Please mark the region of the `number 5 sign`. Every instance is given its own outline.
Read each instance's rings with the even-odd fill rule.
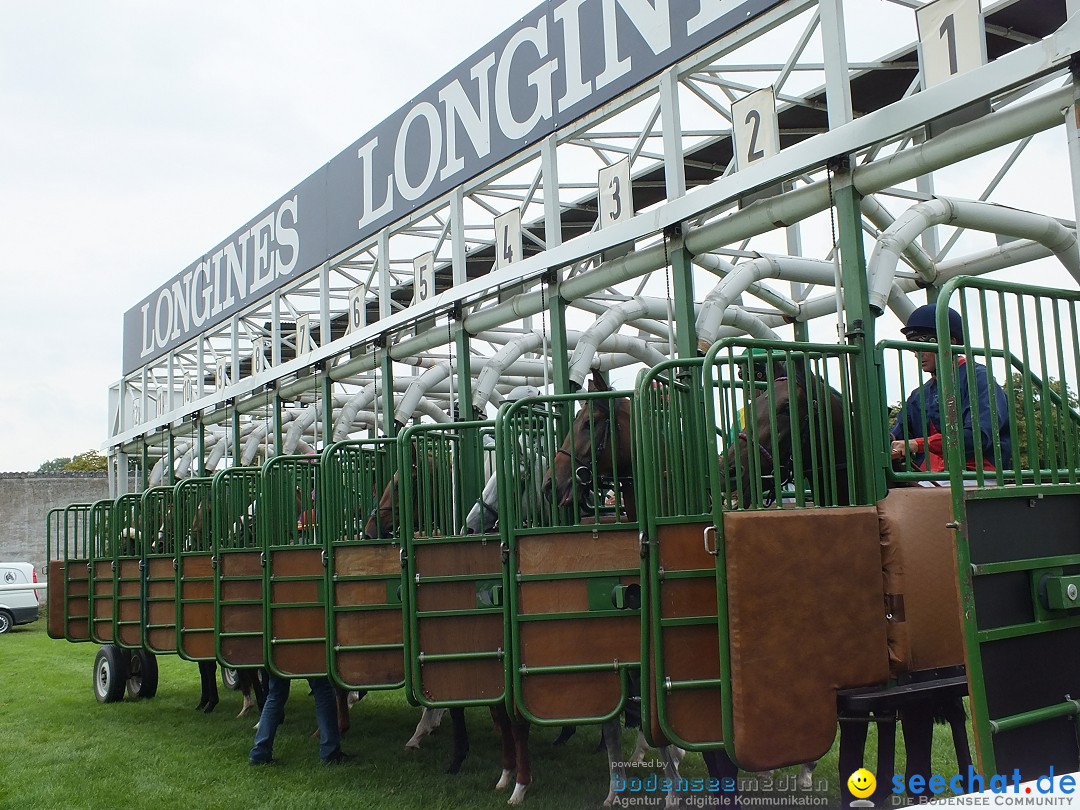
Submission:
[[[603,228],[630,219],[634,215],[630,171],[630,163],[627,157],[610,165],[600,169],[598,182],[599,194],[599,228]]]
[[[986,60],[984,27],[979,0],[936,0],[915,10],[919,39],[919,48],[924,90],[937,85],[956,75],[972,70],[984,64]]]
[[[758,90],[733,103],[732,107],[733,133],[737,169],[742,169],[754,163],[777,154],[780,150],[778,122],[773,87]]]
[[[434,266],[435,258],[433,252],[427,252],[413,259],[414,271],[414,295],[412,304],[418,304],[433,297],[435,284],[435,270]]]

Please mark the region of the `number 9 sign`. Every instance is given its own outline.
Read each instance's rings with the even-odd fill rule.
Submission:
[[[737,169],[742,169],[752,164],[777,154],[780,150],[779,132],[773,87],[758,90],[733,103],[732,110],[734,149]]]

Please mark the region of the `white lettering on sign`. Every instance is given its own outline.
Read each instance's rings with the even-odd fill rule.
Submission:
[[[360,284],[350,290],[348,296],[348,302],[349,322],[348,331],[351,333],[359,330],[366,326],[367,321],[366,312],[366,285]]]
[[[243,300],[275,279],[290,274],[296,267],[299,249],[299,235],[297,227],[299,221],[298,198],[294,196],[281,202],[279,206],[217,251],[171,285],[162,288],[154,299],[142,304],[142,337],[140,350],[142,358],[161,349],[236,303]]]

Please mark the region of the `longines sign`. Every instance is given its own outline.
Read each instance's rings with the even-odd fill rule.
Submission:
[[[312,268],[374,234],[383,227],[619,95],[687,55],[740,26],[784,0],[548,0],[293,189],[251,221],[124,314],[124,374],[130,373]]]

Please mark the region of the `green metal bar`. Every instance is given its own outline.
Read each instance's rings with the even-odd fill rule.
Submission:
[[[674,318],[676,337],[675,344],[678,357],[683,359],[697,356],[696,314],[694,301],[693,268],[690,254],[683,244],[681,237],[671,240],[671,246],[669,250],[669,258],[672,277]]]
[[[571,389],[568,360],[567,329],[566,311],[567,303],[560,294],[561,280],[561,271],[556,271],[554,283],[548,286],[547,292],[548,314],[550,321],[550,346],[549,355],[552,367],[552,379],[553,389],[556,394],[567,394]],[[568,430],[569,426],[567,423],[563,428]]]
[[[1060,718],[1080,715],[1080,701],[1074,700],[1068,700],[1058,704],[989,721],[992,733],[996,734],[1028,726],[1037,723]]]

